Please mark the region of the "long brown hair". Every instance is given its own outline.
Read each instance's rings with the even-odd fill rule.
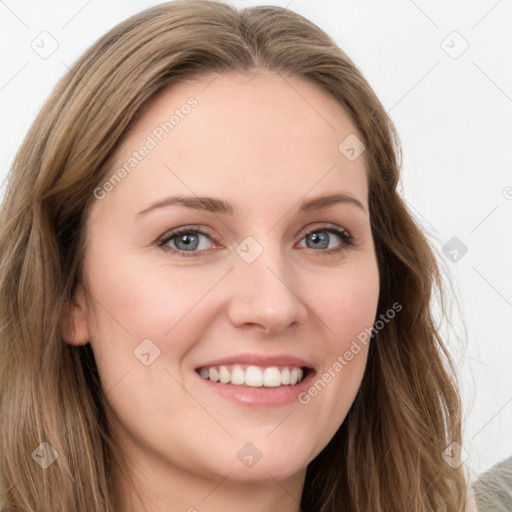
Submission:
[[[0,356],[1,448],[0,469],[5,507],[12,511],[115,511],[117,505],[111,475],[116,463],[116,446],[105,420],[105,404],[90,344],[78,347],[63,342],[62,330],[69,318],[76,285],[80,282],[84,250],[84,230],[94,191],[107,177],[114,153],[141,112],[162,88],[188,77],[223,71],[247,72],[259,68],[310,80],[336,99],[350,115],[366,146],[371,224],[380,272],[379,317],[398,301],[404,309],[372,339],[362,386],[345,420],[329,444],[308,466],[301,504],[304,512],[332,512],[463,511],[467,487],[462,467],[446,463],[441,454],[450,443],[461,443],[461,408],[450,357],[432,317],[432,298],[442,285],[434,252],[397,192],[400,164],[400,147],[395,128],[372,89],[349,57],[317,26],[288,9],[266,6],[238,10],[224,3],[199,0],[180,0],[151,8],[123,22],[97,41],[59,82],[30,129],[13,163],[0,217]],[[44,472],[31,458],[35,450],[49,450],[47,443],[59,456]]]

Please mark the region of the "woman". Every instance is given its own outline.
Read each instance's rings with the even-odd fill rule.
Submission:
[[[350,59],[315,25],[289,10],[269,6],[238,10],[221,3],[186,0],[156,6],[121,23],[92,46],[61,81],[35,121],[15,159],[1,212],[0,331],[3,496],[5,509],[68,511],[215,510],[348,511],[464,511],[467,487],[459,456],[461,441],[460,406],[450,358],[430,313],[432,293],[442,291],[434,254],[397,192],[400,149],[394,127],[373,91]]]

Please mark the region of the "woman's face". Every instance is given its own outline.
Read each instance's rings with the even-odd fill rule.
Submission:
[[[138,471],[155,474],[161,471],[243,481],[303,477],[306,466],[327,444],[342,423],[358,391],[365,368],[368,347],[361,336],[375,321],[379,291],[379,278],[369,219],[364,151],[358,158],[357,130],[340,105],[317,86],[303,80],[262,71],[252,75],[227,73],[180,83],[164,91],[149,105],[117,152],[114,165],[99,189],[88,218],[84,278],[91,295],[79,288],[74,313],[76,331],[72,343],[79,344],[90,340],[106,395],[114,431],[124,454]],[[217,372],[223,381],[231,377],[236,383],[214,382]],[[337,200],[319,200],[337,194]],[[182,234],[170,236],[178,227]]]

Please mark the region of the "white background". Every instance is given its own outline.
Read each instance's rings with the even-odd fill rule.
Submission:
[[[369,0],[356,2],[327,0],[315,1],[234,1],[235,6],[247,6],[265,3],[289,8],[307,17],[331,35],[356,63],[371,84],[398,128],[404,151],[402,187],[403,195],[435,247],[454,284],[454,298],[460,302],[461,318],[453,316],[457,334],[449,342],[461,374],[465,407],[467,463],[471,477],[512,454],[512,339],[509,322],[512,318],[512,172],[512,0],[455,1]],[[57,81],[80,54],[100,36],[124,18],[160,2],[144,0],[118,1],[81,0],[49,1],[0,0],[0,47],[2,63],[0,71],[0,178],[4,180],[17,148],[35,116]],[[442,246],[455,236],[467,247],[467,253],[455,263],[442,253]],[[49,58],[42,58],[31,48],[41,42],[41,36],[46,38],[46,48],[59,45]]]

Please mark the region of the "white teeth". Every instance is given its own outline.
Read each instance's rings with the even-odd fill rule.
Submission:
[[[263,384],[263,374],[260,368],[256,366],[249,366],[245,372],[245,385],[253,387],[261,387]]]
[[[239,366],[235,366],[232,370],[231,375],[231,383],[235,385],[243,385],[245,382],[245,373],[243,369]]]
[[[278,387],[284,385],[295,385],[303,379],[304,372],[300,367],[284,367],[280,370],[277,366],[267,367],[262,368],[257,366],[251,365],[247,367],[245,371],[240,365],[235,365],[228,367],[222,365],[219,367],[204,367],[200,369],[200,376],[213,382],[219,382],[223,384],[244,385],[252,387]]]
[[[277,387],[281,385],[281,373],[277,367],[271,367],[265,369],[263,375],[263,385],[267,387]]]
[[[216,368],[211,367],[213,368],[209,368],[209,379],[214,382],[217,382],[219,379],[219,375],[216,369]]]
[[[231,379],[231,377],[230,373],[225,366],[220,366],[219,373],[219,378],[221,383],[226,384],[224,383],[229,383]]]

